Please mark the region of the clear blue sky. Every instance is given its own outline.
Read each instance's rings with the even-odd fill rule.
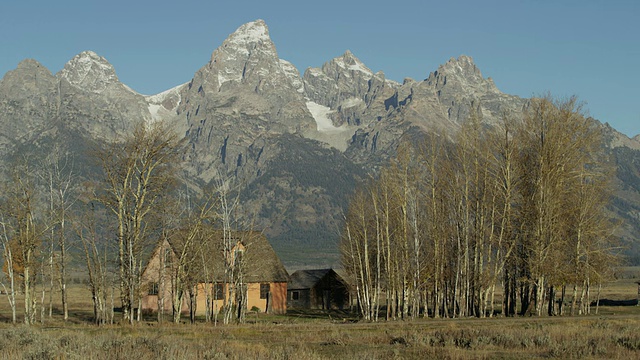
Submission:
[[[302,71],[309,66],[316,67],[349,49],[374,71],[383,70],[388,78],[400,81],[404,78],[424,79],[441,64],[462,54],[472,56],[485,77],[492,77],[499,89],[504,92],[525,97],[547,93],[560,97],[576,95],[585,103],[590,115],[631,136],[640,134],[640,0],[575,0],[449,1],[289,1],[133,0],[90,1],[8,0],[0,3],[0,76],[16,67],[24,58],[35,58],[55,74],[76,54],[85,50],[93,50],[112,63],[121,81],[140,93],[154,94],[190,80],[197,69],[207,63],[213,50],[231,33],[244,23],[258,19],[265,19],[280,57],[290,61]]]

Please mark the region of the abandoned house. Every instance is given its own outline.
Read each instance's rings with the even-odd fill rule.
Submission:
[[[181,312],[193,311],[196,316],[202,315],[208,310],[213,314],[219,313],[232,297],[235,303],[249,310],[272,313],[286,313],[286,304],[288,273],[265,236],[259,232],[237,231],[224,233],[220,230],[206,229],[197,239],[193,237],[190,242],[187,230],[180,235],[162,239],[155,248],[142,274],[142,310],[157,312],[159,308],[168,313],[172,312],[174,299],[181,299],[175,295],[182,294]]]
[[[287,291],[287,307],[294,309],[343,309],[350,305],[349,289],[348,284],[332,269],[317,269],[313,270],[299,270],[294,272],[291,276]]]

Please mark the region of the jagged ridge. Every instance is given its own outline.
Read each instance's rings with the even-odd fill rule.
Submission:
[[[234,178],[247,185],[245,210],[249,213],[257,209],[257,219],[280,251],[294,248],[294,244],[309,244],[334,250],[337,239],[336,219],[358,178],[364,176],[363,168],[371,171],[391,157],[403,137],[420,137],[424,132],[442,129],[455,131],[473,110],[488,124],[494,123],[502,112],[520,113],[527,100],[501,93],[490,78],[485,78],[470,56],[452,58],[421,81],[406,79],[402,84],[386,79],[383,71],[373,72],[349,50],[318,68],[308,68],[301,77],[295,65],[279,58],[264,21],[258,20],[241,26],[214,50],[209,61],[186,83],[156,95],[146,96],[138,94],[119,81],[113,66],[94,52],[87,51],[77,55],[55,76],[34,60],[25,60],[0,81],[0,155],[4,158],[15,150],[62,140],[79,144],[121,137],[138,121],[169,121],[188,140],[189,147],[184,166],[194,180],[207,183],[221,176]],[[639,180],[637,169],[627,164],[639,162],[640,136],[630,139],[609,128],[609,143],[612,149],[619,152],[618,161],[626,164],[622,182],[632,188]],[[619,207],[621,216],[633,219],[640,200],[620,194],[619,199],[632,202]],[[629,225],[626,237],[637,239],[640,230],[638,223]]]

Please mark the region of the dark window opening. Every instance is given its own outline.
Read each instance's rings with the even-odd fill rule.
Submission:
[[[224,298],[224,287],[222,283],[216,283],[214,284],[213,293],[213,299],[216,300],[223,300]]]
[[[260,284],[260,299],[267,299],[270,291],[270,284],[268,283],[264,284]]]
[[[291,299],[294,300],[299,300],[299,291],[292,291],[291,295]]]
[[[151,282],[148,293],[150,295],[158,295],[159,289],[158,283],[154,283],[156,282],[152,283]]]

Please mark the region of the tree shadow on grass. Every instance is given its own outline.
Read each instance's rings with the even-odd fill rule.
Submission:
[[[636,306],[638,305],[638,301],[637,299],[629,300],[619,300],[605,299],[601,299],[598,301],[592,301],[590,306]]]
[[[294,318],[313,319],[319,319],[329,320],[337,322],[354,322],[359,320],[358,314],[350,311],[344,310],[328,310],[306,309],[288,309],[286,315],[288,317]]]

